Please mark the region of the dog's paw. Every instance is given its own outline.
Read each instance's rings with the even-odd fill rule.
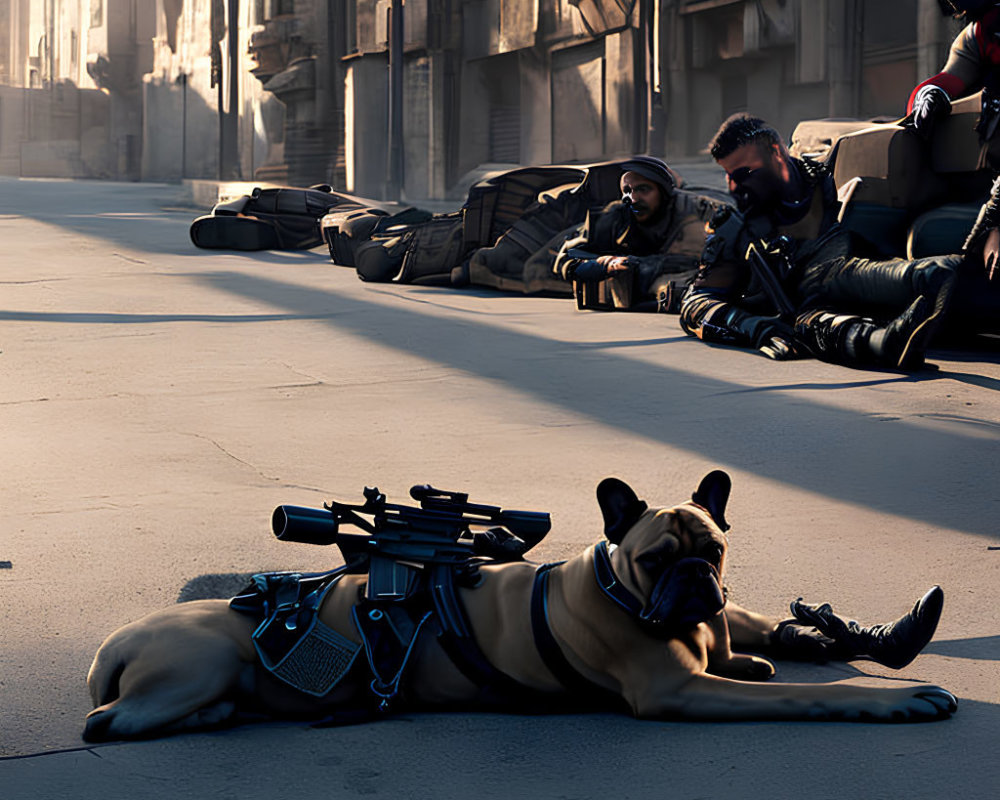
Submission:
[[[759,657],[753,657],[752,662],[747,669],[746,680],[755,681],[767,681],[774,677],[776,673],[776,667],[770,660]]]
[[[846,714],[839,718],[854,721],[866,721],[900,723],[908,723],[934,721],[948,718],[957,710],[958,702],[954,695],[940,687],[931,685],[892,690],[881,690],[876,702],[870,703],[863,703],[848,709]]]
[[[921,688],[915,692],[914,697],[930,706],[934,711],[926,718],[933,719],[941,719],[949,717],[958,710],[958,700],[954,695],[941,687],[930,686]]]

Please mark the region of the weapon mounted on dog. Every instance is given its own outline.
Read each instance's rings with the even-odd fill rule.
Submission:
[[[356,505],[332,501],[320,509],[286,505],[278,506],[272,514],[272,531],[279,540],[322,545],[336,544],[352,570],[368,571],[369,577],[367,593],[371,599],[392,600],[409,596],[420,573],[425,567],[437,565],[463,565],[475,556],[486,556],[501,561],[516,560],[545,536],[552,524],[548,512],[505,510],[496,506],[468,503],[468,493],[445,491],[426,485],[415,485],[410,490],[411,497],[421,503],[419,507],[388,503],[385,496],[376,488],[364,488],[364,504]],[[340,530],[341,525],[351,525],[366,533],[347,533]],[[475,532],[473,527],[488,527],[485,531]]]

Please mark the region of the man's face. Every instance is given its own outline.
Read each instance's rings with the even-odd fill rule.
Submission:
[[[741,211],[745,211],[749,208],[765,207],[774,199],[773,195],[790,179],[790,170],[782,149],[778,144],[764,145],[754,142],[748,142],[716,162],[726,171],[727,186],[730,193],[736,200]]]
[[[625,172],[621,179],[622,200],[629,203],[638,222],[646,224],[659,210],[663,201],[660,187],[654,182],[634,172]]]

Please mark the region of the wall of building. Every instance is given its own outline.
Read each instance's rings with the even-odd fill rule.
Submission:
[[[701,153],[720,122],[733,111],[748,110],[765,117],[786,134],[802,119],[835,116],[900,116],[912,85],[940,68],[958,26],[941,15],[936,0],[603,0],[407,0],[404,13],[402,193],[407,200],[456,196],[479,174],[502,165],[601,160],[643,151],[675,159]],[[358,194],[382,197],[387,192],[390,0],[7,0],[0,12],[0,172],[163,180],[228,177],[306,184],[325,182]],[[235,9],[235,66],[230,62],[228,19]]]
[[[375,54],[356,58],[348,63],[345,104],[345,129],[347,169],[346,188],[348,192],[371,197],[382,197],[385,190],[387,162],[387,139],[385,133],[388,128],[387,60],[383,55]]]

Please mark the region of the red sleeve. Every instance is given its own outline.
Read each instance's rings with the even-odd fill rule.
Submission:
[[[936,75],[926,80],[917,86],[910,95],[907,106],[907,113],[911,112],[916,95],[924,86],[931,85],[935,85],[941,88],[953,99],[963,94],[966,89],[966,85],[961,79],[954,75],[946,72],[941,72]]]

